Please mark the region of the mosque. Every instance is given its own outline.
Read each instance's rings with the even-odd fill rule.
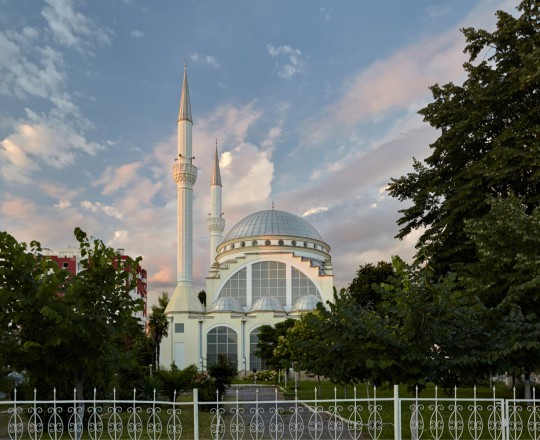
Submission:
[[[274,209],[256,212],[247,216],[230,229],[223,239],[225,223],[222,207],[222,185],[216,144],[210,188],[211,198],[210,214],[207,221],[210,238],[210,265],[206,281],[206,307],[201,303],[193,287],[193,190],[197,175],[197,167],[193,164],[192,143],[192,119],[186,66],[185,65],[178,121],[178,154],[173,165],[173,176],[177,185],[178,208],[177,225],[177,284],[165,312],[169,322],[168,335],[162,339],[160,364],[166,368],[174,362],[179,369],[194,364],[204,371],[211,364],[225,360],[236,364],[239,371],[264,370],[264,363],[255,354],[260,326],[271,325],[314,309],[317,303],[332,300],[333,276],[330,248],[313,226],[297,215]]]

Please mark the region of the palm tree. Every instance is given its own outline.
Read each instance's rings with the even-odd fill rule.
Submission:
[[[165,314],[165,310],[169,301],[169,296],[167,292],[163,292],[158,299],[158,303],[152,306],[148,322],[149,333],[151,337],[154,348],[155,358],[155,368],[159,369],[160,361],[160,345],[162,338],[168,336],[168,320]]]

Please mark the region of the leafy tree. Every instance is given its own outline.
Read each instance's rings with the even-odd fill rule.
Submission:
[[[27,372],[32,387],[37,386],[38,390],[55,387],[61,390],[76,387],[78,398],[83,399],[83,388],[87,379],[95,386],[107,387],[125,358],[130,333],[137,327],[137,319],[133,313],[142,307],[141,301],[132,299],[129,292],[136,286],[136,269],[140,259],[124,259],[113,249],[106,246],[99,240],[91,240],[77,227],[74,232],[80,248],[82,270],[76,275],[71,276],[42,254],[40,243],[33,241],[28,245],[18,242],[6,232],[0,232],[0,306],[3,312],[0,316],[0,353],[9,353],[10,365],[17,370]]]
[[[290,368],[290,354],[285,350],[281,350],[279,353],[274,351],[278,346],[280,338],[286,337],[288,330],[294,326],[295,320],[290,318],[278,323],[273,326],[269,325],[264,325],[260,327],[258,343],[256,351],[256,355],[265,360],[267,368],[277,370],[281,368]]]
[[[536,207],[532,211],[512,193],[507,199],[491,198],[489,202],[491,208],[488,214],[481,219],[467,221],[465,229],[477,247],[478,261],[467,266],[463,276],[465,286],[481,298],[494,316],[493,321],[498,329],[498,344],[493,351],[500,357],[500,371],[524,371],[527,381],[534,368],[540,367],[540,329],[538,325],[540,314],[540,208]]]
[[[388,383],[400,383],[423,387],[428,380],[445,387],[450,387],[463,382],[471,382],[491,371],[487,366],[493,361],[484,357],[485,346],[490,343],[490,335],[485,333],[482,323],[484,309],[481,303],[461,289],[453,273],[438,279],[429,265],[408,265],[396,256],[393,261],[395,274],[379,287],[380,300],[374,307],[363,307],[346,291],[335,294],[334,303],[328,303],[328,310],[320,304],[316,312],[304,315],[296,325],[288,332],[286,340],[293,359],[304,370],[343,384],[368,380],[377,385]]]
[[[352,296],[361,307],[374,307],[380,302],[380,292],[374,288],[374,285],[379,285],[387,280],[390,276],[394,274],[394,270],[392,264],[384,261],[379,261],[376,266],[371,263],[369,263],[360,266],[356,274],[356,276],[347,288],[348,293]]]
[[[530,210],[540,202],[540,139],[537,132],[540,122],[540,3],[535,0],[523,0],[518,7],[521,15],[516,17],[501,11],[497,12],[497,29],[491,33],[481,29],[466,28],[462,30],[467,40],[465,51],[469,56],[469,61],[463,65],[468,77],[461,86],[451,83],[431,86],[434,101],[419,112],[430,125],[440,131],[440,137],[431,145],[432,153],[424,162],[413,160],[414,171],[390,182],[389,193],[400,200],[413,202],[403,210],[398,223],[402,227],[397,237],[403,238],[416,229],[424,230],[417,244],[421,257],[427,257],[441,275],[452,269],[458,270],[461,264],[477,260],[476,245],[466,236],[465,227],[467,219],[481,219],[490,209],[486,196],[498,198],[505,197],[511,192],[515,193]]]
[[[226,391],[229,389],[232,382],[236,377],[238,373],[237,371],[236,364],[226,360],[224,361],[215,363],[208,367],[208,373],[213,380],[214,380],[216,389],[219,393],[220,398],[222,399]]]
[[[150,315],[148,321],[148,325],[150,336],[152,340],[154,351],[154,356],[153,363],[156,369],[160,369],[160,348],[161,340],[168,335],[168,330],[169,322],[165,314],[165,310],[169,301],[169,296],[167,292],[162,292],[159,298],[157,304],[152,305]]]
[[[283,350],[283,345],[289,351],[292,361],[296,363],[296,368],[310,373],[317,376],[322,376],[336,383],[347,384],[367,379],[369,374],[365,367],[369,335],[368,326],[370,316],[368,310],[361,307],[356,300],[347,291],[343,290],[339,294],[334,292],[334,301],[328,304],[328,309],[320,303],[314,312],[304,314],[287,333],[286,337],[280,339],[277,351]]]

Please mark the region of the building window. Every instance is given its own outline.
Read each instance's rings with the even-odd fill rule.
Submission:
[[[175,333],[184,333],[184,323],[175,323]]]
[[[278,245],[283,246],[284,245],[284,241],[283,240],[279,240],[278,243]]]
[[[258,327],[250,333],[250,360],[249,369],[258,371],[266,369],[266,365],[264,360],[263,360],[255,354],[257,350],[257,347],[259,339],[260,327]]]
[[[275,298],[284,306],[286,305],[286,267],[285,263],[270,261],[263,262],[252,264],[252,303],[253,303],[263,296],[272,296]]]
[[[270,240],[266,240],[265,243],[265,245],[269,246],[270,244],[271,246],[271,241]]]
[[[294,239],[292,242],[291,240],[291,245],[294,246],[298,245],[297,244],[297,243]]]
[[[63,264],[63,268],[68,268],[69,266],[68,262],[64,262]]]
[[[245,243],[243,240],[241,243],[241,247],[245,247]]]
[[[237,367],[238,359],[238,334],[232,329],[225,326],[219,326],[209,331],[207,335],[207,367],[220,363],[230,363]]]
[[[293,267],[291,269],[291,293],[293,306],[297,300],[303,296],[310,294],[315,295],[320,298],[318,291],[314,283],[305,275],[300,271]]]
[[[219,297],[223,296],[228,297],[232,297],[236,299],[244,307],[248,304],[246,303],[247,297],[247,284],[246,279],[247,269],[244,267],[234,274],[226,283],[223,287],[219,295]]]
[[[258,243],[255,239],[252,243],[253,246],[257,246],[258,244]]]

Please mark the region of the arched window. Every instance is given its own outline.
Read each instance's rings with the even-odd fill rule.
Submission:
[[[232,329],[225,326],[219,326],[209,331],[207,335],[207,367],[219,363],[223,363],[227,362],[232,364],[237,367],[238,363],[238,334]]]
[[[266,369],[265,361],[263,360],[255,354],[257,350],[258,341],[259,339],[260,327],[254,329],[250,334],[250,360],[249,369],[254,371],[254,369],[258,371]]]
[[[286,305],[286,266],[284,263],[272,261],[266,261],[264,262],[254,263],[252,266],[252,303],[253,303],[263,296],[272,296],[275,298],[284,306]]]
[[[247,271],[245,267],[234,274],[227,282],[223,287],[219,295],[219,297],[223,296],[236,298],[242,306],[246,306],[246,298],[247,294],[246,277]]]
[[[303,296],[310,294],[317,295],[320,299],[320,296],[316,287],[312,281],[308,277],[298,270],[292,266],[291,281],[291,288],[292,304],[294,304],[297,300]]]

